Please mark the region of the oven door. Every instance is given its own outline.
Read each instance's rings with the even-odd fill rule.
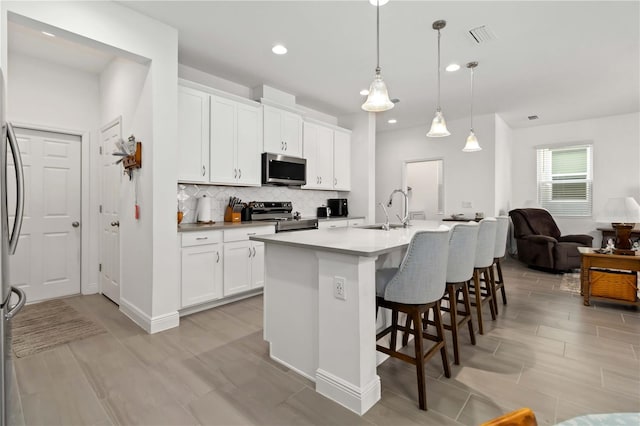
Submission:
[[[292,157],[269,153],[262,153],[262,184],[267,185],[301,186],[306,184],[306,159],[302,158]]]

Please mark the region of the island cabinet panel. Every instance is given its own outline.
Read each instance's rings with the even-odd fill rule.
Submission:
[[[251,289],[252,243],[248,241],[239,241],[237,242],[225,243],[224,248],[224,295],[225,297],[233,294],[249,290]]]

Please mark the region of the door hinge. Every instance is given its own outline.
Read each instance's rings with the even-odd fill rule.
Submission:
[[[99,205],[99,213],[102,213],[103,211],[103,206],[101,205]]]
[[[99,154],[102,155],[103,153],[103,148],[101,145],[99,148]]]
[[[102,265],[100,262],[99,267],[99,272],[103,271],[102,270]]]

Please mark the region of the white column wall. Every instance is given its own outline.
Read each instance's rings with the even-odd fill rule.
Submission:
[[[511,185],[512,156],[513,134],[512,130],[500,116],[496,114],[495,117],[495,210],[495,214],[506,215],[511,208],[511,194],[512,190]]]
[[[152,300],[151,305],[134,306],[128,314],[148,331],[152,332],[178,325],[179,294],[175,187],[177,172],[175,161],[177,150],[177,76],[178,61],[177,50],[178,35],[176,30],[161,23],[115,3],[108,2],[6,2],[2,3],[0,40],[2,68],[7,69],[6,21],[9,12],[62,29],[70,34],[151,60],[146,109],[148,113],[149,131],[141,130],[144,138],[143,165],[146,170],[141,177],[141,197],[144,197],[147,214],[143,213],[144,230],[130,233],[138,238],[128,238],[129,229],[122,229],[122,257],[144,273],[140,281],[134,283],[145,300]],[[123,205],[121,211],[132,211],[133,205]],[[138,119],[141,123],[146,119],[139,115]],[[123,275],[123,281],[130,278]]]
[[[526,200],[536,200],[537,188],[536,163],[536,146],[558,143],[592,141],[593,145],[593,216],[585,218],[554,218],[563,234],[586,233],[595,236],[594,245],[599,246],[602,235],[595,229],[599,226],[597,220],[608,198],[630,196],[640,201],[640,112],[543,126],[518,129],[513,130],[514,142],[513,146],[512,189],[513,208],[521,207]]]
[[[427,126],[422,126],[378,133],[376,147],[376,202],[386,202],[391,192],[402,186],[402,176],[403,162],[409,160],[444,159],[444,218],[454,213],[463,213],[467,216],[473,216],[475,212],[482,212],[487,216],[495,215],[495,156],[494,152],[495,124],[494,115],[474,116],[474,128],[483,151],[471,153],[462,152],[469,130],[468,119],[447,121],[447,126],[452,135],[444,138],[426,138]],[[396,214],[401,214],[402,204],[398,196],[389,212],[390,217],[394,219]],[[384,214],[379,207],[376,211],[376,222],[384,221]],[[471,202],[472,208],[462,208],[463,201]]]

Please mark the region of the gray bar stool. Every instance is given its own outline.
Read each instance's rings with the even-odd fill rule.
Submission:
[[[478,321],[479,333],[484,334],[482,314],[482,305],[488,302],[490,309],[492,320],[496,320],[496,313],[493,301],[495,293],[491,278],[491,270],[493,263],[497,221],[494,217],[482,219],[479,223],[478,239],[475,252],[475,257],[473,279],[473,288],[471,291],[475,296],[475,303],[471,304],[476,307]],[[481,286],[484,282],[484,287]]]
[[[450,378],[450,373],[440,308],[440,302],[445,290],[449,235],[449,230],[446,226],[435,230],[417,231],[411,240],[409,247],[399,268],[380,269],[376,274],[376,284],[377,306],[392,310],[392,324],[376,335],[377,340],[391,333],[389,348],[377,344],[375,349],[390,356],[415,365],[417,375],[419,407],[423,410],[427,410],[425,384],[425,364],[439,349],[441,356],[445,376]],[[414,334],[415,357],[397,351],[397,331]],[[429,335],[423,327],[422,315],[428,316],[430,310],[433,315],[437,335]],[[412,319],[413,327],[402,326],[398,324],[398,315],[401,311]],[[434,345],[425,353],[423,338],[433,341]]]
[[[493,302],[496,310],[496,314],[498,314],[497,295],[497,290],[500,289],[504,306],[507,302],[506,293],[504,285],[504,280],[501,267],[500,260],[505,256],[507,239],[509,227],[509,216],[497,216],[496,239],[495,243],[493,264],[491,270],[492,280],[495,286],[494,289],[494,298]],[[497,272],[497,278],[496,280],[495,272]]]

